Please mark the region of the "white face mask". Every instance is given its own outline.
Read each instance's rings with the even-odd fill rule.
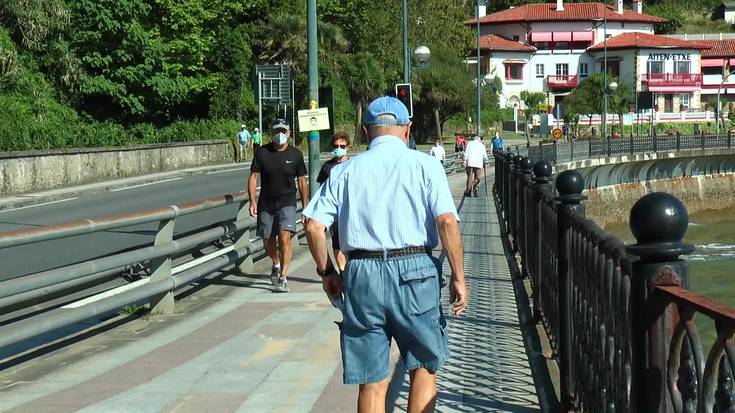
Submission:
[[[288,137],[286,134],[281,132],[274,135],[274,142],[279,145],[283,145],[283,144],[287,143]]]

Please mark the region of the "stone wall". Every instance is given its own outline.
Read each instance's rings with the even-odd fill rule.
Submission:
[[[166,144],[144,145],[116,148],[92,148],[46,151],[10,152],[0,153],[0,196],[25,193],[141,175],[200,166],[220,164],[230,162],[229,141],[222,140]]]

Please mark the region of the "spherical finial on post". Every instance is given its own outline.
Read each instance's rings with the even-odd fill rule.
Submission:
[[[514,158],[514,162],[516,165],[520,165],[520,163],[523,157],[519,154],[516,154]]]
[[[681,242],[688,228],[688,213],[684,204],[677,198],[671,194],[660,192],[655,192],[646,195],[639,199],[631,209],[629,223],[631,231],[637,241],[636,245],[628,247],[628,251],[647,261],[659,260],[663,261],[676,260],[679,255],[692,253],[694,249],[693,245]]]
[[[561,196],[574,195],[581,195],[585,185],[583,176],[575,170],[566,170],[558,175],[556,181],[556,186],[557,190]]]
[[[548,182],[552,172],[554,168],[549,161],[537,161],[533,166],[533,174],[536,178],[536,180],[543,178],[545,179],[545,182]]]
[[[529,157],[522,157],[520,163],[520,168],[524,173],[528,173],[528,174],[532,173],[532,170],[533,164]]]

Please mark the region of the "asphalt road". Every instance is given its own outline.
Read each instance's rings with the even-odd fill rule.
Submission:
[[[44,204],[12,210],[0,211],[0,231],[60,223],[99,216],[131,212],[151,208],[162,207],[224,194],[245,190],[248,173],[244,165],[243,169],[187,177],[140,186],[135,186],[54,203]],[[0,250],[0,281],[105,255],[136,245],[145,244],[154,240],[157,224],[153,223],[86,235]],[[228,205],[223,207],[177,218],[175,225],[175,234],[180,234],[211,223],[234,218],[238,205]]]

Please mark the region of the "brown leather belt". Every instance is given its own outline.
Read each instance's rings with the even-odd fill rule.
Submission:
[[[424,246],[411,246],[413,247],[408,247],[397,249],[382,251],[355,250],[347,252],[348,259],[377,259],[390,258],[421,254],[431,254],[431,248]]]

